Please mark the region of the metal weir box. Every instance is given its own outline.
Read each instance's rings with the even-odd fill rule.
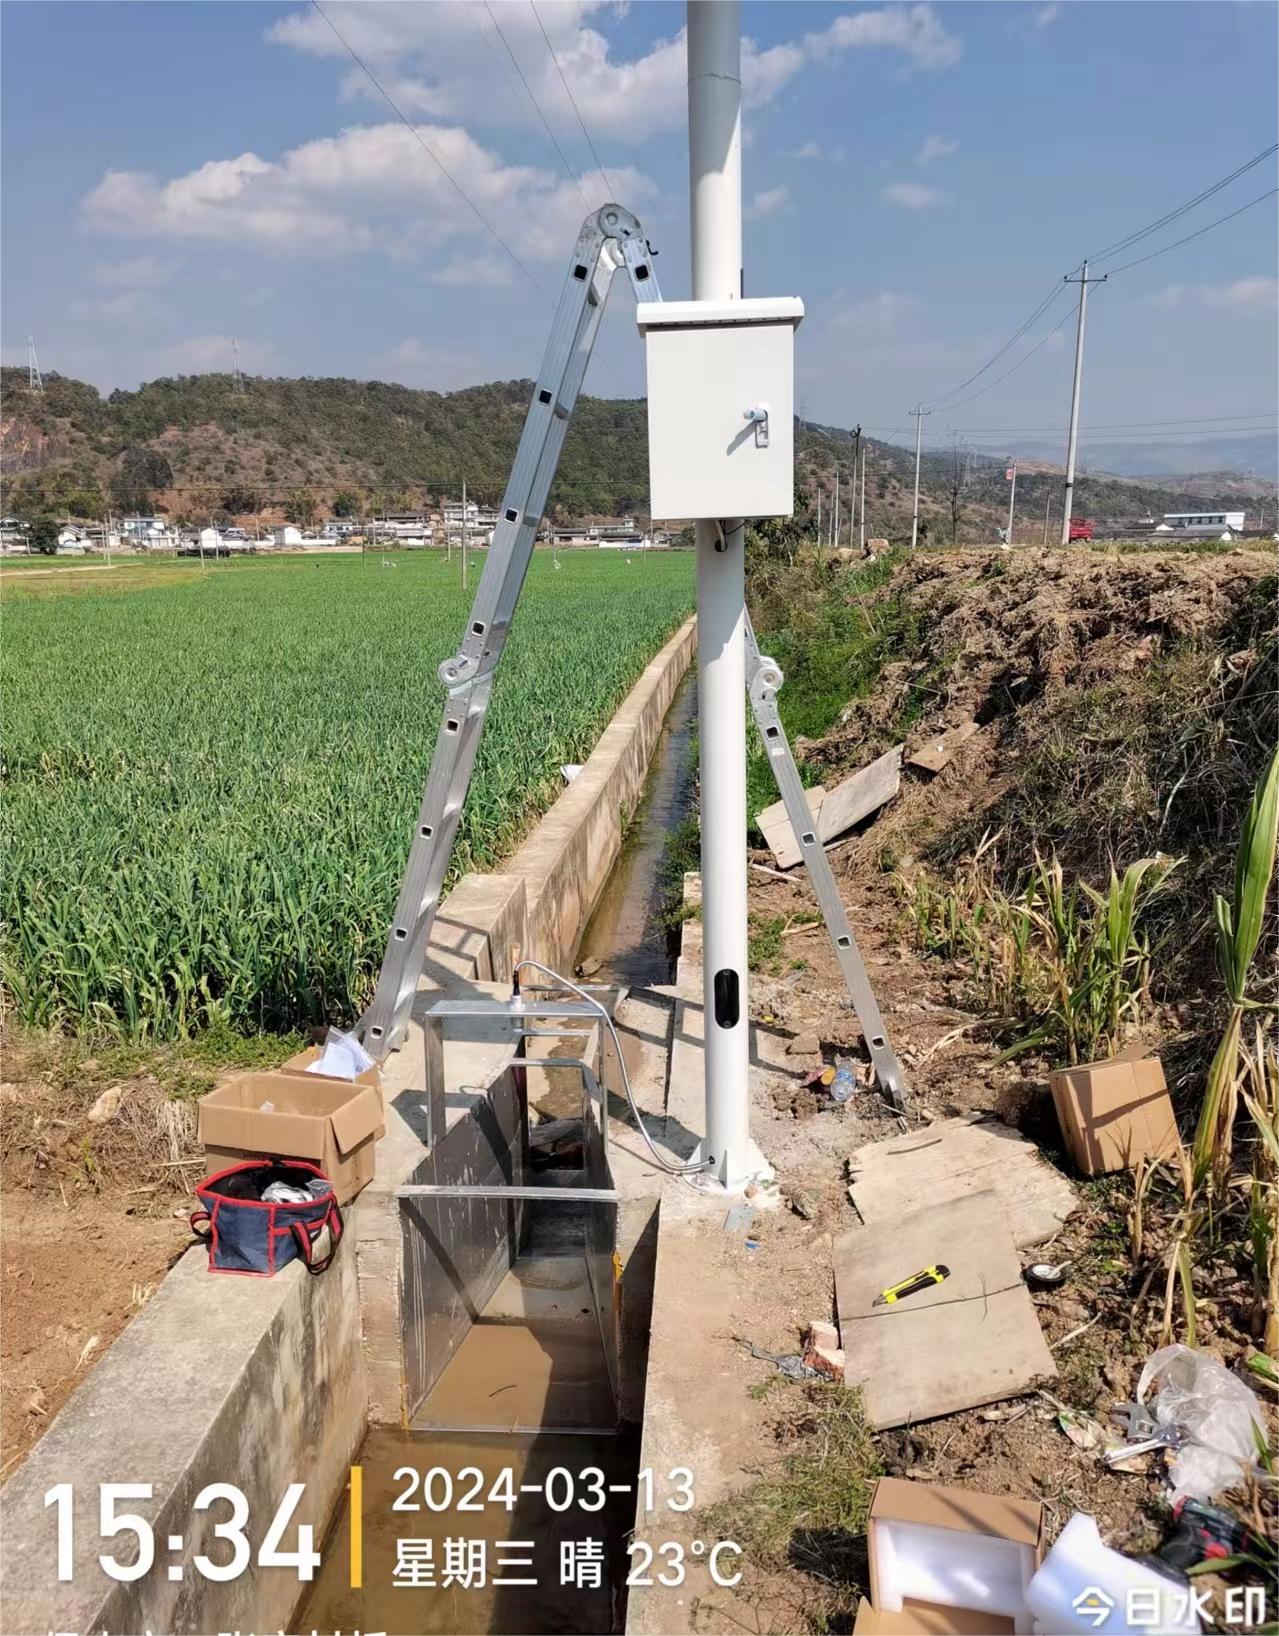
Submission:
[[[790,516],[794,509],[793,450],[794,332],[805,312],[799,297],[723,301],[647,302],[637,305],[637,322],[646,342],[651,510],[658,519],[716,519]]]

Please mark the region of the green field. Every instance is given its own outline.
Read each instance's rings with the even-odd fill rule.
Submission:
[[[353,1019],[371,992],[443,703],[435,667],[459,645],[470,601],[441,553],[396,556],[225,563],[204,574],[178,563],[152,575],[77,575],[4,586],[3,688],[4,989],[18,1016],[29,1024],[171,1038],[220,1019],[245,1032]],[[453,863],[453,874],[493,867],[563,788],[559,765],[584,759],[617,702],[693,603],[692,555],[565,554],[559,568],[537,553],[502,664]]]

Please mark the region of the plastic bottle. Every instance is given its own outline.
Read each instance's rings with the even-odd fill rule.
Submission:
[[[857,1089],[857,1082],[848,1061],[841,1058],[838,1064],[834,1078],[829,1088],[832,1099],[839,1104],[847,1102]]]

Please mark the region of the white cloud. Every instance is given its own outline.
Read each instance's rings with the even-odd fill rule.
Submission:
[[[889,184],[883,189],[883,196],[886,201],[901,208],[913,211],[928,209],[942,202],[945,196],[940,190],[933,186],[920,183],[900,181]]]
[[[171,281],[178,267],[178,262],[145,255],[116,262],[98,262],[89,275],[94,283],[105,286],[139,290],[156,288]]]
[[[915,159],[917,165],[926,166],[942,158],[953,156],[958,150],[959,144],[956,139],[931,134],[923,143]]]
[[[1036,29],[1043,29],[1049,27],[1058,17],[1061,7],[1053,0],[1053,3],[1046,4],[1037,9],[1032,18],[1032,26]]]
[[[1239,312],[1261,312],[1274,315],[1279,307],[1279,280],[1266,276],[1251,276],[1220,286],[1204,286],[1200,293],[1206,304],[1216,309]]]
[[[799,160],[819,160],[822,156],[822,150],[819,144],[814,140],[809,140],[797,149],[793,150],[789,156]]]
[[[392,256],[422,255],[449,238],[486,239],[472,211],[410,132],[399,122],[349,128],[336,136],[306,142],[271,162],[253,153],[209,163],[167,182],[147,172],[109,172],[83,202],[82,212],[88,227],[113,234],[217,241],[284,252],[333,255],[348,251],[381,251]],[[606,188],[597,171],[572,181],[528,165],[508,164],[457,126],[421,126],[420,136],[489,220],[518,216],[520,253],[534,259],[559,258],[573,240],[584,213],[583,194],[592,208],[606,201]],[[640,204],[652,195],[652,184],[639,173],[623,167],[611,172],[620,194]]]
[[[493,288],[506,287],[513,282],[515,275],[514,265],[497,251],[492,254],[481,252],[470,255],[458,255],[440,266],[427,269],[424,276],[432,283],[448,287],[476,287]]]
[[[1223,312],[1240,314],[1259,313],[1274,315],[1279,311],[1279,280],[1269,276],[1255,275],[1219,285],[1170,284],[1147,298],[1147,304],[1160,310],[1173,311],[1196,305]]]
[[[600,0],[540,6],[538,10],[560,68],[550,57],[531,6],[501,5],[489,12],[444,0],[427,5],[388,0],[329,0],[324,10],[404,112],[439,119],[462,118],[482,103],[488,118],[522,123],[521,89],[507,53],[508,46],[534,95],[552,120],[576,124],[559,76],[561,68],[588,128],[599,135],[625,135],[631,142],[683,125],[686,115],[686,61],[684,32],[656,41],[645,54],[630,60],[614,60],[609,40],[587,20],[605,8]],[[836,18],[825,30],[764,48],[748,37],[742,43],[743,92],[748,105],[768,102],[806,66],[852,50],[878,47],[901,52],[915,68],[941,69],[958,61],[962,48],[932,5],[925,3],[868,10]],[[267,38],[307,54],[349,62],[346,48],[317,12],[309,8],[281,19],[269,28]],[[342,95],[383,100],[357,65],[344,72]]]
[[[962,43],[947,31],[936,9],[931,4],[915,4],[864,11],[836,18],[823,33],[806,36],[809,56],[816,60],[834,50],[874,47],[900,49],[917,68],[936,70],[953,66],[962,54]]]
[[[155,319],[162,315],[163,310],[153,291],[124,289],[105,296],[75,297],[68,304],[69,316],[79,320],[102,321],[126,324]]]
[[[405,384],[437,391],[446,391],[472,384],[485,377],[485,366],[475,353],[435,347],[410,336],[370,360],[374,378],[387,378]]]
[[[748,217],[757,218],[776,213],[787,203],[789,196],[787,186],[782,185],[758,191],[751,200],[747,210]]]
[[[830,302],[823,316],[830,329],[861,342],[880,341],[893,337],[907,319],[917,319],[922,310],[922,303],[918,297],[899,292],[883,291],[871,296],[852,298],[842,290]]]

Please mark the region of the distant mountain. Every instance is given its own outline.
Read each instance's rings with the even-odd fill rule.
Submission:
[[[458,495],[463,481],[474,498],[495,503],[502,493],[532,390],[529,380],[491,383],[444,394],[384,382],[343,379],[247,378],[240,390],[228,374],[165,378],[103,398],[90,384],[47,375],[43,394],[31,393],[23,369],[0,370],[0,462],[6,514],[46,512],[92,518],[113,512],[160,510],[182,524],[202,523],[211,516],[309,523],[339,507],[347,514],[413,508]],[[648,517],[647,409],[643,400],[582,397],[568,433],[547,513],[558,518],[626,514]],[[1004,456],[961,449],[925,451],[921,468],[921,520],[932,538],[990,539],[1007,514]],[[797,512],[805,526],[828,525],[838,469],[842,518],[846,529],[853,448],[848,430],[802,422],[796,436]],[[1192,509],[1209,492],[1165,479],[1122,479],[1102,472],[1083,475],[1077,486],[1076,515],[1121,524],[1153,511]],[[914,449],[867,439],[867,533],[895,538],[910,533]],[[1016,498],[1019,537],[1038,539],[1046,504],[1060,517],[1061,479],[1057,469],[1020,471]],[[1274,484],[1237,478],[1232,502],[1273,511]]]
[[[1273,434],[1250,434],[1181,441],[1137,443],[1080,437],[1080,466],[1131,477],[1199,479],[1223,473],[1279,481],[1279,442]],[[1064,461],[1064,439],[1053,441],[1013,438],[1007,446],[983,445],[991,455],[1002,456],[1012,453],[1024,459],[1042,461],[1061,468]]]

